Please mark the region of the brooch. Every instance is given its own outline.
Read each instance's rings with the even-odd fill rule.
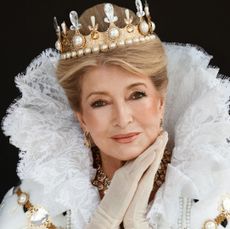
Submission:
[[[214,219],[210,219],[204,222],[202,229],[217,229],[218,225],[223,225],[221,226],[226,227],[230,218],[230,195],[226,195],[222,198],[221,203],[219,209],[220,210],[220,214]]]

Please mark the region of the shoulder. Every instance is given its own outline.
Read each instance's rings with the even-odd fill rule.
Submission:
[[[33,224],[46,226],[44,228],[48,225],[57,226],[58,228],[66,226],[67,220],[66,212],[63,212],[63,214],[52,215],[52,218],[46,207],[42,205],[42,190],[37,188],[40,186],[34,186],[34,182],[27,181],[22,183],[20,186],[12,187],[5,195],[0,206],[0,228],[5,229],[13,229],[30,228]],[[40,195],[35,195],[40,192]]]

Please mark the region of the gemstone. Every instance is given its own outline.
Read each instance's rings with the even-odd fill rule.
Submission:
[[[105,20],[110,23],[112,22],[116,22],[118,19],[118,17],[116,16],[114,16],[114,9],[112,4],[110,3],[106,3],[104,6],[104,11],[107,17],[108,18],[104,18],[108,20]]]
[[[91,33],[91,37],[93,40],[97,40],[99,37],[99,32],[98,31],[94,31]]]
[[[26,204],[26,203],[28,200],[29,199],[27,194],[25,193],[21,193],[19,197],[18,198],[18,203],[22,205]]]
[[[228,212],[230,213],[230,198],[229,197],[225,197],[222,202],[223,209]]]
[[[76,29],[80,29],[81,25],[79,22],[79,20],[78,15],[76,11],[71,11],[69,15],[70,19],[71,22],[73,26],[71,26],[72,31],[73,30]]]
[[[119,35],[119,30],[117,28],[113,28],[109,30],[109,36],[111,39],[115,39],[119,37],[120,33]]]
[[[38,226],[42,225],[48,218],[48,212],[43,208],[38,208],[37,211],[33,212],[30,218],[31,223]]]
[[[221,224],[224,228],[228,225],[228,221],[226,217],[221,223]]]
[[[134,30],[134,26],[132,25],[128,25],[127,27],[127,31],[130,33],[132,33]]]
[[[209,221],[206,221],[204,225],[204,229],[217,229],[217,225],[215,221],[211,220],[207,220]]]

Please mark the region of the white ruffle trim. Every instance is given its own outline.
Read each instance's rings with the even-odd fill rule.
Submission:
[[[79,124],[75,119],[64,92],[57,82],[55,74],[55,66],[58,59],[58,54],[49,48],[33,61],[27,69],[25,74],[18,75],[15,80],[17,86],[22,93],[22,97],[18,99],[11,105],[3,122],[3,127],[4,133],[10,137],[10,142],[20,149],[19,158],[20,158],[17,169],[17,173],[21,180],[25,181],[23,185],[25,191],[33,190],[38,187],[39,192],[30,192],[37,194],[32,194],[31,199],[33,203],[38,203],[46,208],[51,215],[56,215],[61,213],[68,209],[72,210],[74,228],[82,228],[87,221],[99,202],[99,196],[96,187],[92,186],[90,181],[96,172],[92,165],[93,160],[91,152],[84,146],[82,133]]]
[[[230,122],[229,109],[230,83],[226,80],[221,80],[218,76],[218,69],[208,65],[212,57],[199,48],[191,45],[171,44],[166,44],[165,47],[168,58],[168,69],[169,85],[166,104],[167,104],[164,124],[166,129],[169,133],[170,139],[174,141],[172,164],[168,167],[166,181],[157,194],[154,203],[148,213],[148,217],[152,225],[161,219],[174,228],[177,228],[177,221],[179,212],[174,210],[179,208],[179,196],[202,200],[210,192],[214,191],[219,184],[225,184],[227,180],[217,180],[215,174],[228,169],[230,161]]]
[[[92,186],[90,181],[94,176],[96,172],[92,165],[93,161],[91,153],[84,145],[81,130],[73,115],[64,92],[57,82],[55,75],[55,68],[59,56],[54,50],[48,49],[33,61],[27,69],[25,74],[18,75],[15,80],[17,86],[22,93],[22,97],[17,99],[9,108],[3,122],[3,128],[5,135],[10,136],[10,142],[20,149],[18,166],[17,170],[19,178],[25,181],[32,181],[43,191],[32,196],[32,201],[37,202],[47,208],[51,215],[56,215],[68,209],[72,210],[73,217],[72,222],[75,229],[82,229],[99,203],[99,196],[96,188]],[[214,187],[213,173],[226,168],[230,160],[230,121],[228,113],[230,86],[229,82],[217,79],[218,69],[208,66],[211,56],[191,45],[171,44],[164,44],[168,58],[168,67],[169,87],[167,97],[164,125],[169,134],[170,141],[174,145],[172,162],[168,169],[166,182],[157,193],[156,198],[147,215],[152,225],[162,217],[168,220],[169,225],[175,225],[177,216],[175,209],[178,204],[178,197],[182,195],[194,198],[202,199],[206,192]],[[31,187],[25,183],[25,187],[28,191]]]

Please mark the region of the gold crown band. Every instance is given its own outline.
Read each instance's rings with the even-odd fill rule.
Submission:
[[[151,40],[157,37],[153,34],[155,29],[155,24],[151,20],[151,18],[147,1],[145,2],[145,6],[143,11],[143,6],[141,0],[136,0],[137,15],[139,18],[139,22],[136,26],[132,24],[133,20],[128,9],[125,10],[125,16],[124,21],[126,25],[124,28],[117,27],[115,23],[118,19],[118,17],[114,15],[114,9],[112,4],[108,3],[104,4],[104,10],[106,17],[104,18],[104,22],[109,24],[107,31],[103,32],[98,31],[98,24],[96,24],[96,20],[95,16],[91,16],[91,23],[88,27],[90,31],[90,34],[85,36],[82,34],[80,32],[81,25],[79,21],[78,15],[76,11],[71,11],[69,16],[72,24],[69,30],[64,22],[59,26],[55,17],[54,20],[54,24],[58,39],[55,45],[56,49],[61,53],[61,59],[67,59],[76,57],[80,57],[87,54],[103,52],[119,47],[147,41]]]

